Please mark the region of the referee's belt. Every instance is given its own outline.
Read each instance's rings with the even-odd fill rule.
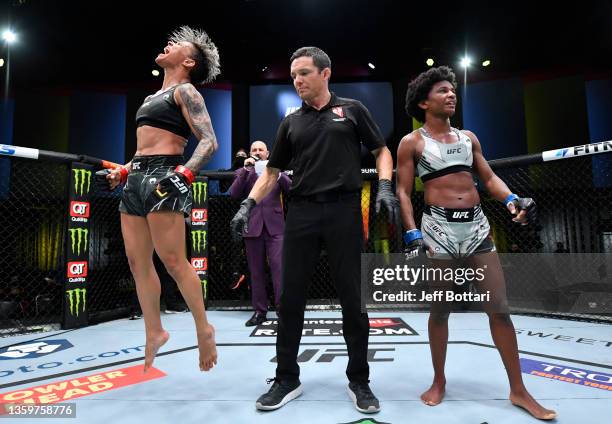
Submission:
[[[295,195],[290,198],[294,201],[302,201],[318,203],[322,203],[335,202],[343,200],[354,199],[358,199],[360,196],[360,191],[347,192],[341,191],[326,191],[328,192],[319,193],[311,195],[301,196],[303,195]]]

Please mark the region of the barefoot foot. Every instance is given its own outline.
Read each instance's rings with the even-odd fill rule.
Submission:
[[[155,357],[158,351],[169,339],[169,335],[167,331],[163,330],[162,331],[154,334],[148,335],[146,339],[145,354],[144,372],[146,373],[153,363]]]
[[[545,408],[536,401],[527,391],[525,391],[518,393],[510,393],[510,400],[513,405],[520,407],[524,409],[537,419],[544,420],[550,420],[555,419],[557,415],[555,411],[551,410]]]
[[[425,392],[421,395],[421,399],[426,405],[433,406],[437,405],[441,402],[444,397],[445,393],[445,382],[439,383],[434,382],[430,388]]]
[[[208,371],[216,365],[217,361],[217,355],[215,339],[215,331],[213,325],[208,325],[208,327],[203,331],[197,334],[199,353],[199,366],[201,371]]]

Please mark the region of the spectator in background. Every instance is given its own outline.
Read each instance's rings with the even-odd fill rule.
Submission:
[[[287,195],[291,182],[284,173],[280,173],[275,185],[271,192],[265,197],[252,209],[247,226],[242,234],[244,239],[251,278],[251,292],[254,314],[244,325],[253,326],[266,322],[268,306],[265,272],[266,259],[269,264],[273,283],[275,306],[278,306],[280,300],[281,256],[284,226],[284,217],[281,197],[281,193]],[[267,161],[269,154],[266,144],[261,141],[254,141],[250,149],[250,156],[244,162],[244,166],[236,171],[234,182],[230,188],[230,197],[241,200],[246,198],[255,184],[259,174]],[[259,166],[254,165],[261,160]]]
[[[554,252],[555,253],[570,253],[569,250],[565,248],[563,242],[559,242],[559,240],[556,244],[557,248]]]
[[[236,153],[233,161],[231,167],[231,171],[235,171],[243,167],[246,159],[248,155],[247,154],[244,148],[240,148]]]
[[[511,245],[510,252],[511,253],[522,253],[522,250],[518,244],[514,243]]]

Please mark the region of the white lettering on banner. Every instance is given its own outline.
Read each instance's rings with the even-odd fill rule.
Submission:
[[[78,274],[76,275],[83,273],[84,268],[84,264],[80,263],[82,264],[74,264],[70,266],[70,272],[73,274]]]
[[[75,278],[70,278],[69,277],[68,282],[73,283],[81,282],[85,282],[87,280],[83,277],[77,277]]]
[[[75,214],[82,215],[86,214],[87,210],[87,204],[83,203],[75,202],[73,205],[73,211]]]

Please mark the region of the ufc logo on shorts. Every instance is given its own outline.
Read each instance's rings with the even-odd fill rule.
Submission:
[[[454,153],[460,154],[461,152],[461,147],[457,148],[449,149],[447,151],[447,154],[456,154]]]
[[[87,262],[85,261],[82,261],[78,262],[69,262],[67,268],[68,268],[68,272],[67,274],[69,278],[79,277],[83,277],[87,276]]]
[[[456,219],[465,218],[465,219],[469,218],[469,214],[466,210],[465,212],[454,212],[452,217]]]
[[[185,184],[183,183],[179,177],[175,175],[176,176],[171,177],[170,180],[179,191],[182,195],[188,192],[189,190]]]
[[[207,258],[191,258],[191,263],[193,267],[196,271],[203,271],[207,270]]]
[[[141,166],[140,162],[133,162],[132,165],[132,169],[135,170],[140,170],[140,164]]]
[[[70,216],[77,217],[83,217],[88,218],[90,213],[89,211],[90,203],[88,202],[71,201],[70,208]]]
[[[192,209],[191,218],[193,223],[194,222],[202,222],[207,220],[207,210],[205,209]]]

